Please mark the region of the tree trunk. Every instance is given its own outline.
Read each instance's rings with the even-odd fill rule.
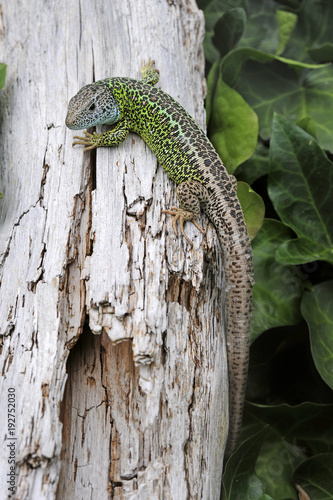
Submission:
[[[5,3],[0,21],[0,61],[8,64],[6,85],[0,96],[2,158],[0,188],[5,197],[0,202],[0,249],[1,255],[0,332],[2,337],[1,422],[0,500],[10,498],[12,480],[15,499],[106,499],[113,498],[164,499],[218,499],[227,429],[227,368],[223,330],[221,258],[214,230],[204,217],[199,222],[208,229],[205,237],[188,223],[185,230],[194,243],[192,249],[183,238],[176,239],[169,218],[160,212],[176,203],[175,187],[142,140],[133,134],[116,149],[100,149],[84,156],[81,147],[72,148],[73,133],[64,124],[68,100],[85,84],[108,76],[129,76],[140,79],[141,60],[154,59],[160,71],[160,87],[177,99],[204,128],[204,99],[203,17],[193,0],[116,0],[100,2],[77,1],[21,0]],[[16,460],[16,477],[9,459]]]

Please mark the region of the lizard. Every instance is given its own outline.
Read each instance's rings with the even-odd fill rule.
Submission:
[[[113,125],[112,129],[102,134],[83,132],[85,136],[74,136],[73,146],[83,144],[85,152],[95,148],[116,146],[123,142],[130,131],[140,135],[154,153],[159,163],[177,185],[177,197],[180,207],[172,207],[162,212],[173,216],[172,225],[177,236],[177,222],[183,236],[192,245],[184,230],[184,221],[191,221],[205,235],[204,231],[196,221],[202,209],[215,228],[221,245],[226,284],[226,327],[229,388],[229,429],[225,456],[229,457],[236,449],[241,428],[248,367],[250,327],[252,311],[253,266],[250,240],[241,206],[237,196],[237,179],[228,173],[221,159],[206,135],[184,108],[164,91],[154,86],[159,80],[159,71],[155,68],[154,61],[149,60],[141,67],[142,80],[123,77],[106,78],[85,86],[69,101],[66,124],[69,129],[80,130],[102,124]]]

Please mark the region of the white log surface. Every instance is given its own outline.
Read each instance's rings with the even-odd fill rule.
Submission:
[[[73,133],[64,124],[68,100],[85,84],[109,76],[140,77],[140,61],[152,57],[160,71],[159,86],[179,101],[204,128],[204,100],[203,16],[193,0],[138,0],[86,1],[18,0],[5,3],[0,12],[0,61],[8,64],[6,85],[0,95],[1,154],[0,190],[5,196],[0,202],[0,333],[2,339],[0,393],[0,499],[40,499],[218,499],[227,429],[227,368],[223,328],[221,258],[214,230],[203,216],[199,222],[208,229],[205,237],[188,223],[185,230],[194,243],[192,250],[185,240],[174,236],[170,218],[160,212],[176,203],[175,187],[141,139],[132,134],[116,149],[100,149],[84,156],[81,147],[72,148]],[[8,433],[8,390],[15,389],[15,439]],[[8,477],[12,441],[16,462],[15,494],[10,496]]]

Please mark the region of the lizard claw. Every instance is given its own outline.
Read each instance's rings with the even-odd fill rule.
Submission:
[[[94,149],[98,147],[98,143],[92,139],[97,135],[95,131],[93,134],[92,134],[86,131],[84,131],[85,137],[79,136],[74,136],[74,139],[79,139],[71,144],[73,148],[76,145],[81,145],[86,146],[84,149],[84,153],[90,150]]]
[[[190,239],[186,234],[184,230],[184,221],[191,221],[195,226],[195,227],[201,231],[201,233],[205,235],[204,231],[194,218],[194,213],[186,211],[178,207],[172,207],[168,210],[162,210],[162,212],[173,216],[174,218],[172,224],[174,231],[178,238],[177,222],[179,219],[179,225],[181,233],[191,246],[193,246],[193,242]]]

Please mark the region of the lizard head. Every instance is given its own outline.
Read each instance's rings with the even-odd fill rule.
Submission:
[[[89,84],[84,87],[70,100],[66,118],[66,124],[69,129],[75,130],[79,130],[90,127],[103,124],[114,124],[120,119],[120,109],[116,101],[108,84]]]

